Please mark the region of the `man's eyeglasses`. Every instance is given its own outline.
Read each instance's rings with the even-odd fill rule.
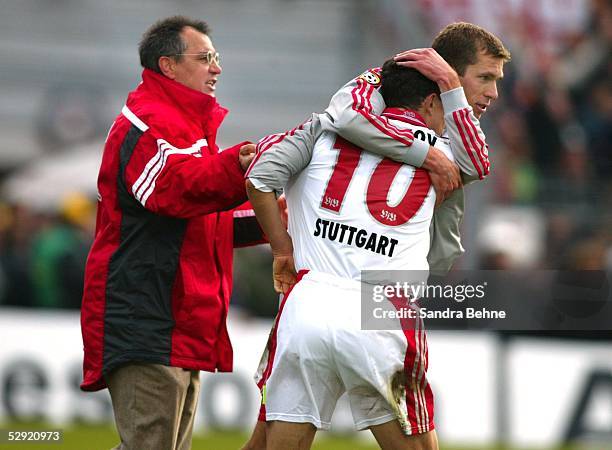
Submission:
[[[208,63],[209,65],[214,63],[219,66],[220,64],[220,56],[219,52],[207,51],[208,52],[196,53],[186,53],[170,55],[171,56],[197,56],[196,60]]]

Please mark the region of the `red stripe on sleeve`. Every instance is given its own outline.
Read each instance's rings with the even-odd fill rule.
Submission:
[[[256,145],[256,153],[260,153],[262,151],[262,147],[268,142],[278,135],[279,134],[271,134],[273,135],[269,135],[261,139]]]
[[[414,140],[413,134],[410,130],[399,128],[394,125],[388,120],[386,116],[371,116],[376,120],[380,121],[382,126],[386,127],[390,130],[401,136],[406,135],[410,140],[412,145],[413,138]],[[370,86],[366,100],[368,104],[367,111],[372,111],[373,109],[371,102],[371,95],[374,90],[374,86]],[[419,126],[427,126],[423,124],[419,124]]]
[[[269,136],[268,138],[264,138],[266,142],[264,144],[261,140],[257,145],[256,148],[256,154],[254,158],[251,162],[245,173],[245,178],[248,178],[251,170],[254,165],[265,151],[267,150],[273,145],[281,141],[286,137],[287,133],[279,134]]]
[[[467,109],[461,109],[460,112],[460,117],[462,118],[465,128],[467,134],[474,150],[480,162],[482,168],[485,176],[488,172],[487,169],[486,164],[481,153],[481,150],[477,144],[471,129],[470,128],[470,122],[468,118],[468,114]]]
[[[475,159],[472,151],[468,142],[467,142],[465,134],[462,127],[462,122],[459,116],[459,111],[453,111],[453,117],[458,129],[462,139],[462,141],[471,160],[473,165],[476,169],[478,173],[480,179],[484,179],[483,178],[482,172]]]
[[[249,178],[248,177],[252,168],[262,154],[274,145],[281,142],[283,140],[288,136],[293,136],[297,130],[303,129],[305,124],[309,122],[312,119],[309,119],[304,122],[291,130],[283,133],[275,134],[267,136],[261,139],[256,146],[256,155],[247,169],[245,173],[245,178]]]
[[[487,145],[480,137],[476,128],[470,117],[469,113],[466,110],[466,119],[468,124],[473,131],[475,137],[479,144],[477,148],[480,160],[483,162],[483,168],[486,176],[489,172],[490,168],[490,163],[488,158],[488,154],[485,152]]]
[[[353,101],[353,109],[360,114],[374,126],[379,130],[393,139],[398,141],[408,146],[412,146],[413,134],[408,130],[399,130],[391,125],[386,119],[371,114],[372,108],[369,97],[373,91],[373,86],[366,97],[364,95],[366,91],[364,88],[367,87],[367,83],[363,80],[357,80],[357,87],[353,89],[352,93]],[[367,107],[363,102],[368,102]]]

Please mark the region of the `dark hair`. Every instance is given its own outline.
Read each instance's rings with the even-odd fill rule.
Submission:
[[[181,60],[182,56],[174,56],[182,53],[186,50],[186,45],[181,38],[180,34],[185,27],[191,27],[204,34],[209,36],[209,27],[205,22],[188,18],[183,16],[173,16],[161,20],[152,25],[143,35],[139,45],[139,53],[141,66],[161,74],[158,64],[158,61],[161,56],[173,56],[177,61]]]
[[[505,63],[511,59],[511,55],[498,37],[481,27],[470,23],[462,22],[457,22],[447,26],[437,35],[432,44],[433,48],[456,70],[459,75],[464,75],[468,65],[476,64],[480,51],[493,57],[503,59]]]
[[[380,92],[384,100],[387,107],[402,107],[414,109],[418,109],[428,95],[435,93],[440,94],[439,86],[415,69],[400,66],[392,59],[388,59],[382,67]]]

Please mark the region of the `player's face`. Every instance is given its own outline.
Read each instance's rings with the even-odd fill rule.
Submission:
[[[468,101],[474,111],[475,116],[479,118],[485,113],[491,103],[498,98],[497,82],[503,77],[503,70],[504,60],[501,58],[496,58],[481,51],[475,64],[467,66],[465,73],[460,79]]]
[[[203,93],[215,96],[216,84],[223,68],[217,63],[213,62],[209,63],[206,58],[206,53],[211,52],[215,53],[216,51],[209,37],[191,27],[187,27],[181,32],[181,36],[187,47],[183,53],[186,54],[176,63],[175,72],[175,80],[191,88]]]

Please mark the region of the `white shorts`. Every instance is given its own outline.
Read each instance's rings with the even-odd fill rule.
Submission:
[[[426,378],[427,362],[427,344],[422,321],[406,330],[361,330],[361,283],[310,270],[301,274],[296,284],[283,300],[256,378],[262,393],[262,404],[259,419],[313,424],[319,429],[328,429],[337,401],[347,391],[355,426],[359,430],[398,419],[406,435],[425,433],[434,429],[433,416],[433,395]]]

